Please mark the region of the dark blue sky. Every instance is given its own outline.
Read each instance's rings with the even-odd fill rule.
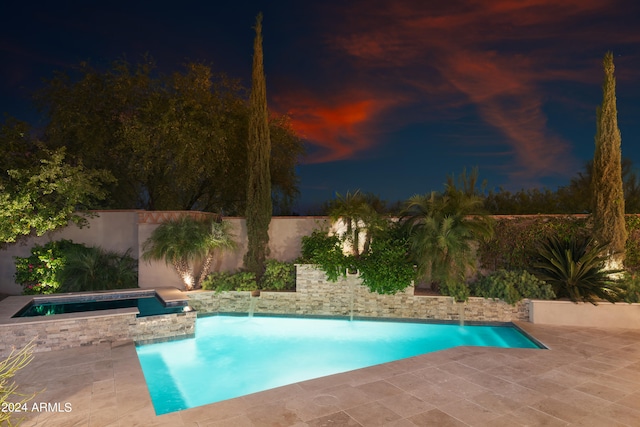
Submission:
[[[565,185],[592,156],[596,106],[601,102],[602,58],[607,49],[615,52],[619,121],[624,155],[640,167],[640,3],[635,0],[550,0],[350,1],[330,0],[314,3],[291,1],[179,2],[148,1],[110,2],[28,1],[3,7],[0,19],[0,111],[33,122],[30,94],[57,70],[67,70],[84,60],[103,65],[123,56],[134,62],[149,52],[164,70],[175,70],[188,61],[203,61],[249,85],[255,16],[262,10],[265,63],[270,108],[291,115],[295,127],[307,142],[309,154],[299,169],[302,206],[312,205],[349,190],[370,191],[391,202],[442,188],[447,175],[477,166],[491,188],[514,189]]]

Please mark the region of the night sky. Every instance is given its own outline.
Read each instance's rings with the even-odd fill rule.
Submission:
[[[242,80],[249,88],[255,17],[262,10],[265,64],[269,105],[273,111],[290,114],[296,131],[305,139],[309,153],[299,168],[301,197],[299,212],[347,190],[359,189],[377,194],[391,202],[442,188],[447,175],[477,166],[490,188],[552,188],[567,184],[593,155],[596,108],[602,100],[602,58],[607,50],[613,51],[616,68],[618,109],[623,155],[640,168],[640,3],[636,0],[453,0],[379,1],[365,0],[281,1],[181,2],[143,1],[79,2],[27,1],[2,6],[0,18],[0,111],[34,123],[38,117],[31,107],[31,93],[57,70],[67,71],[84,59],[103,66],[123,56],[134,63],[146,52],[155,58],[161,70],[175,71],[188,61],[201,61]]]

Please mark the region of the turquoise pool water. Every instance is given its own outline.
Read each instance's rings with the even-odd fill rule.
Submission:
[[[191,339],[138,346],[137,351],[157,415],[207,404],[306,380],[374,365],[458,346],[478,346],[540,348],[516,328],[501,326],[465,326],[442,324],[302,318],[216,316],[198,319],[196,325],[196,337]]]

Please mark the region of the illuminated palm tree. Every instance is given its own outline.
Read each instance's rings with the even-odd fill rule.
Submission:
[[[208,271],[212,261],[218,249],[230,249],[236,246],[233,237],[229,232],[229,224],[224,221],[220,222],[210,219],[199,220],[187,215],[178,218],[167,220],[157,227],[143,245],[143,260],[164,260],[167,264],[172,266],[181,278],[187,291],[196,287],[200,287]],[[195,275],[195,264],[202,262],[202,268],[199,275]]]
[[[344,225],[345,231],[341,237],[342,239],[350,244],[352,254],[356,259],[368,251],[370,246],[372,233],[380,224],[381,220],[381,214],[384,209],[384,203],[377,196],[356,190],[352,193],[348,191],[344,196],[336,192],[336,199],[331,202],[329,209],[329,216],[334,223],[339,222]],[[364,235],[363,249],[361,251],[361,239],[363,233]]]

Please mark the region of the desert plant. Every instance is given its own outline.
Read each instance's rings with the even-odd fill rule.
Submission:
[[[471,289],[473,295],[486,298],[500,299],[510,304],[514,304],[524,298],[539,299],[555,299],[555,294],[551,286],[525,270],[515,271],[510,271],[501,269],[480,278],[472,284]]]
[[[552,286],[557,298],[568,298],[575,302],[582,301],[596,304],[596,299],[603,299],[613,302],[618,301],[621,290],[618,282],[611,277],[621,271],[615,270],[605,270],[605,263],[607,259],[607,245],[594,242],[592,238],[586,237],[578,237],[568,240],[560,239],[556,236],[552,236],[538,246],[537,259],[533,265],[535,275],[539,278]]]
[[[33,350],[34,346],[33,341],[18,351],[14,350],[10,353],[8,357],[0,361],[0,404],[2,408],[0,412],[0,425],[5,425],[9,427],[19,425],[20,419],[16,420],[13,414],[24,412],[28,412],[27,402],[35,397],[35,393],[29,394],[21,393],[18,389],[17,384],[12,380],[18,371],[22,369],[30,363],[33,359]],[[17,402],[14,398],[20,399]]]
[[[295,265],[291,263],[278,261],[273,259],[268,259],[266,262],[266,267],[265,272],[260,282],[260,289],[267,290],[295,290]]]
[[[82,246],[74,249],[68,253],[64,267],[59,275],[60,285],[60,292],[90,291],[133,288],[138,286],[137,261],[130,256],[130,249],[123,254],[112,251],[107,251],[98,247],[86,247]]]
[[[223,221],[219,222],[212,219],[196,219],[187,214],[176,219],[171,219],[164,222],[157,227],[143,245],[143,260],[164,260],[168,265],[172,265],[181,278],[186,290],[201,286],[213,259],[219,249],[230,249],[236,246],[233,237],[229,232],[229,224]],[[197,276],[194,271],[198,262],[202,263],[202,269]]]

